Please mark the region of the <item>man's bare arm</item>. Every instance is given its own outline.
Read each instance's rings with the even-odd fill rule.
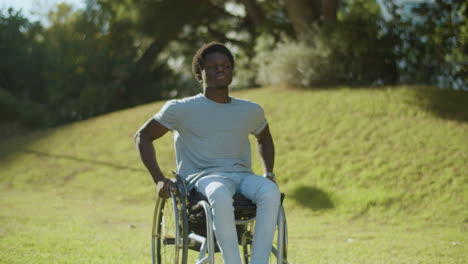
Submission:
[[[272,172],[273,172],[274,167],[275,155],[275,149],[274,144],[269,128],[268,124],[256,137],[257,138],[258,148],[259,153],[265,173]]]
[[[172,182],[164,176],[157,162],[156,153],[155,149],[153,145],[153,141],[158,139],[165,135],[169,130],[154,119],[151,119],[143,125],[137,132],[135,135],[134,140],[136,147],[139,152],[141,160],[149,172],[157,186],[159,196],[163,198],[167,198],[170,196],[169,191],[172,185]]]

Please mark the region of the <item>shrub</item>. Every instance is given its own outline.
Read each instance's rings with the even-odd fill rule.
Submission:
[[[323,83],[328,79],[330,71],[330,65],[327,60],[330,55],[330,51],[318,37],[314,41],[314,46],[304,42],[296,41],[289,39],[279,43],[273,51],[268,51],[260,52],[255,59],[256,62],[259,66],[257,80],[260,84],[267,85],[271,84],[286,83],[299,87],[306,87]]]
[[[0,121],[15,122],[28,126],[35,127],[49,125],[51,121],[44,107],[38,104],[27,101],[23,101],[16,98],[12,94],[5,90],[0,88]]]
[[[11,121],[17,118],[18,116],[17,110],[17,106],[19,103],[17,99],[7,91],[5,90],[0,88],[0,120],[7,121]]]

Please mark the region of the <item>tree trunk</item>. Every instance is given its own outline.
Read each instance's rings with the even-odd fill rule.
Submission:
[[[240,0],[245,7],[246,9],[248,18],[250,19],[254,26],[254,27],[258,29],[258,28],[262,27],[265,22],[265,16],[259,5],[257,4],[255,0]]]
[[[335,23],[337,19],[336,14],[337,14],[338,2],[337,0],[322,0],[321,3],[321,10],[323,22],[327,25],[331,25]]]
[[[141,57],[137,60],[133,71],[125,81],[126,92],[130,92],[133,89],[138,89],[148,81],[144,78],[152,72],[156,60],[162,50],[164,50],[171,40],[175,40],[186,24],[198,24],[203,16],[202,8],[205,6],[200,4],[201,0],[168,0],[166,1],[149,1],[143,2],[142,6],[139,6],[141,15],[144,19],[144,23],[140,25],[143,32],[153,37],[153,41],[145,51]],[[155,11],[160,13],[153,14]],[[204,2],[209,2],[208,0]]]
[[[307,34],[312,29],[312,25],[318,21],[319,17],[319,13],[316,7],[318,6],[316,0],[285,0],[288,16],[292,24],[298,39],[304,38]]]

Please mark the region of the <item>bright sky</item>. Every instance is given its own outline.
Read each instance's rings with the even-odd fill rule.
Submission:
[[[4,15],[6,14],[6,10],[11,6],[15,11],[21,9],[22,9],[22,14],[26,17],[31,21],[44,20],[49,10],[56,6],[58,4],[64,2],[72,5],[75,9],[79,9],[84,8],[85,4],[85,0],[0,0],[0,10],[2,10]]]

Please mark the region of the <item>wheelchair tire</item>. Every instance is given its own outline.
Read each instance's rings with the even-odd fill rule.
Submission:
[[[153,222],[152,253],[153,264],[186,264],[187,260],[187,244],[186,240],[187,236],[187,224],[185,219],[187,219],[185,208],[185,204],[180,202],[179,198],[175,193],[171,193],[171,198],[166,199],[158,199],[156,204]]]

